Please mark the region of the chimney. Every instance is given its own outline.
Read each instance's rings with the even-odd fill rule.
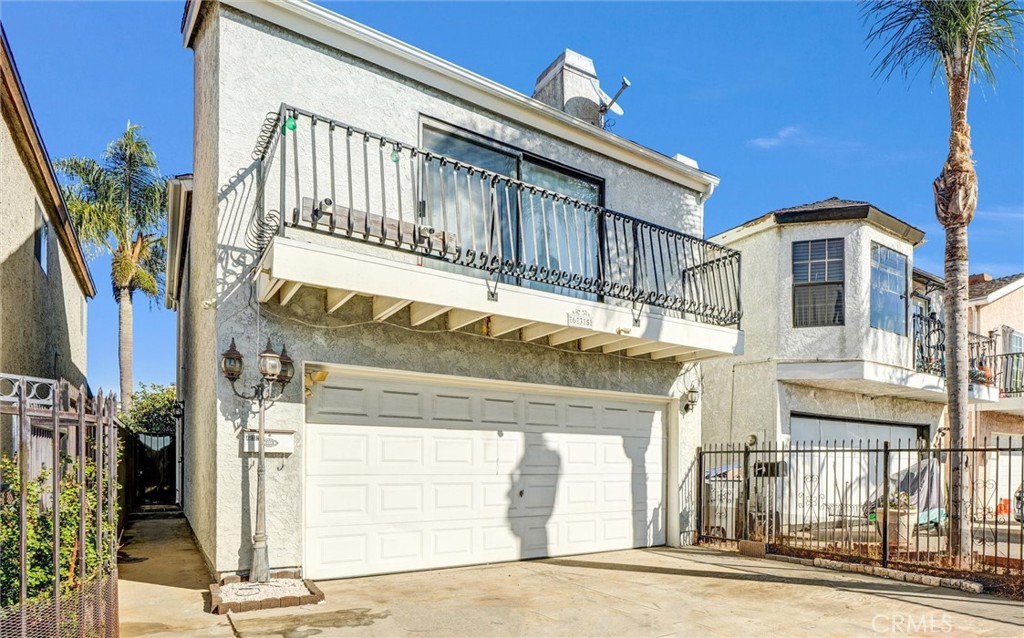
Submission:
[[[987,273],[983,273],[979,274],[969,275],[969,285],[992,281],[992,276]]]
[[[572,116],[596,126],[603,126],[602,119],[599,84],[593,61],[589,58],[566,48],[537,79],[533,93],[533,97]]]

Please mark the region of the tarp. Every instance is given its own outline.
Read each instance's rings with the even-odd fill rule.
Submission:
[[[908,493],[910,506],[918,510],[918,524],[943,522],[946,517],[943,494],[942,466],[937,458],[929,458],[892,473],[889,478],[890,495],[900,492]],[[863,515],[867,516],[870,512],[882,509],[884,490],[884,486],[878,486],[871,493],[863,505]]]

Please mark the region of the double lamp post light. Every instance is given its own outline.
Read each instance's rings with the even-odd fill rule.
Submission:
[[[283,346],[280,354],[274,351],[268,337],[266,349],[258,355],[258,367],[261,377],[252,387],[251,394],[242,394],[236,387],[236,381],[241,377],[243,369],[243,358],[232,339],[229,348],[222,353],[221,368],[223,375],[230,383],[235,395],[250,402],[255,401],[258,405],[258,449],[256,511],[255,531],[252,540],[252,555],[249,578],[250,582],[266,583],[270,578],[265,517],[265,410],[283,394],[285,387],[294,377],[294,363]]]

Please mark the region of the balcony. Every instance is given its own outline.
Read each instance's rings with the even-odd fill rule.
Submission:
[[[1024,416],[1024,353],[1006,353],[993,356],[989,358],[995,388],[998,388],[999,398],[998,403],[986,406],[982,409],[1002,412],[1019,416]]]
[[[285,105],[267,118],[253,155],[259,169],[261,205],[249,234],[261,254],[260,300],[286,304],[303,285],[327,290],[328,311],[336,311],[355,295],[373,297],[373,320],[384,321],[408,306],[413,327],[445,314],[451,331],[483,319],[490,336],[511,336],[527,341],[546,339],[551,346],[579,342],[580,348],[684,361],[741,352],[738,252],[674,230],[447,157]]]
[[[843,391],[857,392],[870,396],[898,397],[944,404],[947,400],[945,381],[945,331],[943,323],[934,317],[914,315],[912,338],[914,369],[867,360],[779,363],[778,378],[792,383]],[[994,384],[994,340],[974,333],[968,333],[969,380],[969,401],[986,409],[998,409],[996,402],[1003,403]]]
[[[913,319],[914,349],[915,366],[917,371],[945,377],[946,362],[945,357],[945,331],[943,322],[933,317],[914,315]],[[968,352],[969,378],[972,383],[987,385],[993,385],[993,375],[992,360],[995,350],[994,339],[974,333],[968,333]]]

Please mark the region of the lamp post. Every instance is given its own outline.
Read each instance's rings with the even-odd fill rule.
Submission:
[[[228,380],[235,395],[248,401],[255,401],[258,405],[258,446],[256,515],[255,530],[252,541],[252,555],[250,569],[250,582],[266,583],[269,579],[269,565],[265,516],[265,410],[282,395],[285,387],[291,380],[294,374],[294,364],[283,345],[280,355],[275,352],[268,337],[266,349],[258,355],[258,369],[261,376],[260,381],[253,385],[251,394],[242,394],[236,387],[236,382],[241,376],[243,368],[243,357],[237,349],[233,338],[228,349],[222,353],[221,366],[223,376]],[[280,388],[275,394],[275,384],[279,384]]]

